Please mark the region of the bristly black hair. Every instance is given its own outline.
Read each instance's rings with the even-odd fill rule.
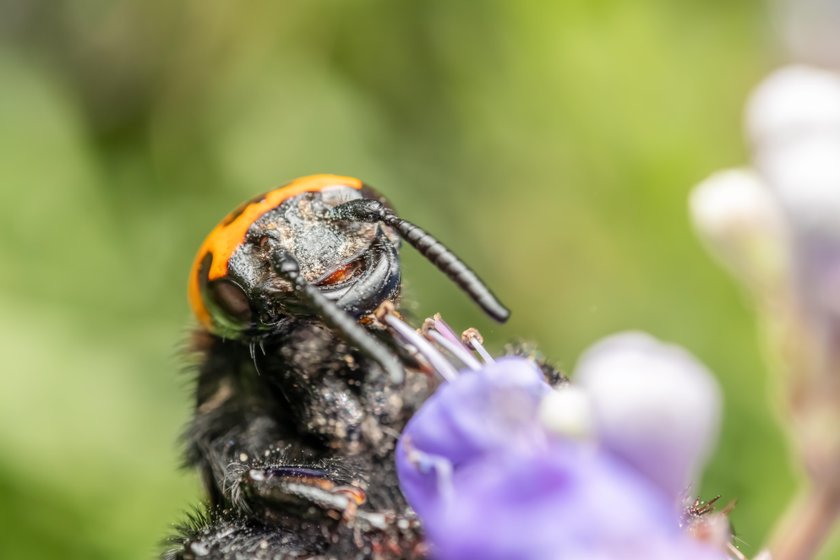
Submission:
[[[299,557],[308,549],[301,543],[301,537],[294,532],[274,526],[267,526],[246,517],[230,509],[214,509],[198,506],[187,512],[183,521],[176,525],[174,535],[166,539],[162,544],[165,549],[161,560],[224,560],[234,558],[246,558],[250,560],[281,560],[291,557]]]

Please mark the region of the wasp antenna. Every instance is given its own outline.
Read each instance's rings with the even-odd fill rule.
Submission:
[[[273,263],[276,271],[285,279],[289,281],[294,285],[297,292],[316,313],[348,342],[381,366],[390,377],[394,383],[401,383],[404,378],[404,368],[388,349],[362,327],[348,314],[325,296],[314,286],[308,283],[300,273],[298,262],[288,252],[281,250],[274,250],[272,254]]]
[[[394,228],[406,242],[411,245],[462,289],[491,317],[499,322],[504,322],[509,318],[510,312],[490,290],[484,282],[459,258],[450,250],[430,234],[419,227],[398,216],[389,213],[384,216],[383,223]]]
[[[399,235],[461,288],[491,317],[499,322],[504,322],[509,318],[510,312],[490,290],[484,282],[456,255],[433,236],[414,224],[398,216],[378,201],[370,199],[356,199],[332,208],[326,216],[330,219],[367,222],[381,222],[395,229]]]

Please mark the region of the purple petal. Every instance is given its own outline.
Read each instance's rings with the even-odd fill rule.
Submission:
[[[429,399],[408,424],[398,444],[397,466],[404,492],[419,514],[428,501],[436,501],[442,483],[439,479],[441,461],[449,462],[454,469],[483,455],[517,446],[527,447],[546,438],[537,420],[539,402],[550,390],[538,368],[524,358],[503,358],[479,370],[462,372],[454,381],[443,386]]]
[[[649,482],[610,457],[591,448],[555,442],[528,455],[500,454],[491,459],[472,462],[453,473],[453,494],[449,500],[441,501],[422,519],[437,559],[515,559],[596,558],[653,560],[660,559],[720,559],[724,557],[699,546],[679,531],[676,516],[670,504]]]

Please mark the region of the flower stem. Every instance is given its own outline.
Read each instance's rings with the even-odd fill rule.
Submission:
[[[805,491],[790,504],[784,517],[775,530],[770,542],[772,560],[807,560],[813,558],[830,535],[838,516],[840,515],[840,488],[836,485],[823,485],[813,487]]]

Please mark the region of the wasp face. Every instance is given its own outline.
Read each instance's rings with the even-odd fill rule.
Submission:
[[[307,314],[308,304],[298,298],[293,285],[277,273],[272,265],[276,252],[282,252],[294,258],[304,279],[339,307],[356,317],[372,312],[383,301],[395,298],[399,292],[400,274],[398,254],[399,240],[388,226],[380,224],[327,220],[325,216],[330,209],[342,203],[364,197],[360,191],[338,186],[320,192],[303,194],[286,201],[257,220],[249,230],[245,242],[231,257],[227,280],[236,284],[250,303],[251,329],[268,330],[285,316]]]
[[[376,195],[370,188],[358,189],[345,185],[338,184],[313,192],[306,192],[287,198],[258,217],[247,229],[243,241],[234,248],[228,259],[225,273],[216,279],[210,278],[212,253],[208,253],[198,272],[200,279],[207,278],[203,288],[203,298],[216,332],[234,338],[258,337],[271,332],[284,318],[312,313],[308,302],[302,300],[291,282],[279,274],[273,265],[279,252],[297,261],[301,277],[340,308],[357,318],[374,311],[383,301],[395,299],[399,295],[400,271],[398,255],[399,239],[393,230],[384,224],[333,220],[327,218],[329,210],[350,201]]]
[[[397,254],[400,240],[407,241],[471,296],[489,315],[502,322],[507,319],[508,311],[469,268],[438,241],[418,227],[396,215],[381,196],[355,178],[330,175],[315,175],[301,178],[247,202],[228,215],[207,237],[199,250],[191,273],[189,292],[191,305],[201,325],[213,335],[246,341],[253,348],[255,342],[278,332],[288,321],[297,317],[312,317],[327,324],[346,340],[382,366],[396,382],[403,378],[403,369],[396,359],[359,324],[359,320],[376,309],[381,303],[398,298],[400,283],[400,268]]]

